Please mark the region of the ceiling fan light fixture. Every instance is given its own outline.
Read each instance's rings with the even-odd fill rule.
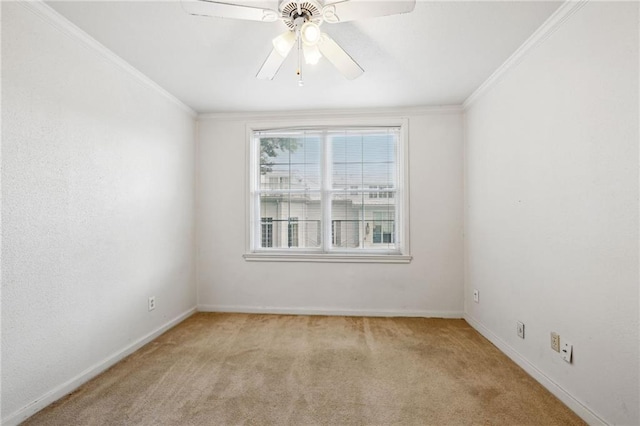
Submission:
[[[302,40],[305,45],[314,46],[320,41],[321,37],[321,32],[319,27],[316,23],[308,21],[301,26],[300,32]]]
[[[290,31],[286,31],[286,32],[273,39],[272,43],[276,52],[283,57],[287,56],[295,43],[296,37],[294,32]]]
[[[303,44],[303,52],[306,64],[313,65],[317,64],[322,55],[317,45],[311,45]]]
[[[281,20],[289,30],[272,40],[273,48],[256,75],[260,79],[273,79],[297,42],[297,75],[302,86],[302,57],[308,65],[317,63],[322,56],[335,67],[342,75],[351,80],[361,76],[364,71],[352,57],[325,33],[320,32],[320,26],[324,23],[333,24],[367,18],[371,18],[408,13],[413,11],[417,0],[374,1],[358,0],[270,0],[271,5],[278,8],[269,9],[247,5],[247,0],[180,0],[184,10],[191,15],[268,22]]]

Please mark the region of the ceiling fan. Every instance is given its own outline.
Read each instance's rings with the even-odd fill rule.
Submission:
[[[298,58],[297,76],[299,85],[303,86],[302,71],[302,56],[307,64],[316,64],[323,55],[348,79],[354,79],[360,76],[364,71],[329,35],[321,31],[320,26],[325,22],[330,24],[410,12],[414,9],[416,0],[372,1],[350,0],[335,1],[329,0],[279,0],[277,10],[210,0],[182,0],[183,9],[193,15],[270,22],[280,20],[288,27],[287,31],[272,40],[273,49],[256,75],[257,78],[272,80],[291,51],[297,44]]]

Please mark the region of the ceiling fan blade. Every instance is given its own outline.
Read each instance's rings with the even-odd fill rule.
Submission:
[[[344,22],[359,19],[378,17],[406,13],[413,11],[415,7],[416,0],[378,1],[345,0],[326,5],[323,9],[323,17],[326,22],[333,23]]]
[[[295,44],[296,38],[296,34],[291,31],[287,31],[272,40],[272,43],[274,47],[258,72],[256,76],[259,79],[267,79],[272,80],[287,57]]]
[[[360,76],[365,71],[333,40],[327,34],[323,33],[321,42],[317,45],[323,56],[329,60],[347,79],[351,80]]]
[[[206,0],[180,0],[184,10],[191,15],[249,20],[267,22],[273,22],[277,20],[279,16],[277,12],[273,10],[221,2]]]
[[[272,80],[282,65],[286,58],[279,54],[276,49],[272,49],[271,53],[269,55],[258,72],[255,78],[262,79],[267,79]]]
[[[267,79],[272,80],[287,57],[295,44],[297,38],[295,33],[291,31],[286,31],[271,41],[274,47],[258,72],[256,76],[259,79]]]

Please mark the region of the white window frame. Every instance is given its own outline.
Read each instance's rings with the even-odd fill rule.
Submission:
[[[409,263],[412,258],[410,254],[409,209],[409,164],[408,160],[409,140],[409,123],[407,118],[376,118],[374,119],[342,119],[275,121],[248,123],[246,127],[246,177],[246,252],[243,257],[248,261],[334,262]],[[253,193],[260,180],[259,164],[260,158],[258,144],[253,142],[255,132],[279,129],[292,129],[299,130],[325,128],[333,130],[343,128],[359,128],[381,127],[400,127],[398,150],[398,187],[396,191],[396,226],[398,230],[398,239],[395,250],[373,249],[343,250],[333,248],[329,250],[331,239],[331,219],[328,213],[330,208],[325,198],[330,191],[323,187],[322,200],[323,245],[318,249],[294,249],[260,248],[257,238],[261,238],[260,227],[260,212]],[[325,166],[323,172],[327,171]]]

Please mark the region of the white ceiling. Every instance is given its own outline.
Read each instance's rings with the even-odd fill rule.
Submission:
[[[418,1],[414,11],[407,14],[334,24],[324,24],[323,29],[347,51],[366,72],[356,80],[348,81],[323,58],[316,66],[304,66],[305,87],[298,87],[295,72],[295,51],[290,55],[273,81],[256,79],[255,75],[271,49],[271,39],[287,29],[282,22],[268,23],[192,16],[185,13],[177,1],[103,1],[54,1],[47,4],[196,111],[203,112],[386,107],[440,105],[459,105],[537,29],[559,6],[561,2],[535,1]],[[262,1],[257,3],[270,6],[274,2]]]

